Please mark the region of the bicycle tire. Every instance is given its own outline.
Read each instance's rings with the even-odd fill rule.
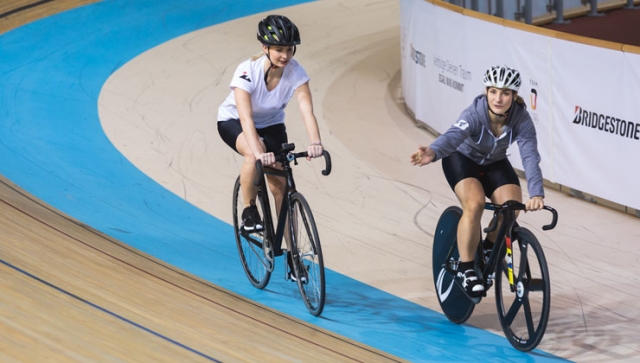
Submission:
[[[259,231],[249,232],[244,231],[241,224],[244,205],[240,181],[240,177],[238,177],[235,183],[233,194],[233,221],[235,238],[241,262],[246,275],[252,285],[259,289],[266,287],[269,282],[273,268],[274,263],[273,256],[273,249],[271,249],[271,255],[266,255],[263,246],[265,240],[264,235],[266,230],[266,226]],[[259,211],[264,224],[264,206],[261,196],[257,195],[256,202]]]
[[[527,352],[535,348],[541,341],[546,329],[550,312],[550,302],[551,298],[549,274],[547,263],[541,246],[534,234],[524,227],[515,227],[512,244],[514,283],[516,291],[512,292],[508,280],[506,260],[502,259],[498,265],[495,278],[495,288],[496,305],[499,318],[504,334],[513,347],[523,352]],[[504,256],[506,249],[506,245],[501,248],[500,256]]]
[[[322,251],[319,237],[315,221],[309,205],[302,194],[296,192],[291,195],[290,204],[289,224],[291,233],[291,244],[293,263],[293,273],[296,278],[298,287],[303,300],[309,312],[315,316],[319,316],[322,312],[324,307],[326,290],[324,265]]]
[[[435,230],[432,255],[432,264],[434,284],[438,298],[438,301],[443,312],[449,320],[457,324],[463,323],[470,317],[473,312],[475,305],[470,299],[459,283],[455,282],[455,272],[448,269],[446,265],[453,261],[459,261],[459,255],[457,245],[457,227],[463,211],[457,206],[450,206],[441,215]]]

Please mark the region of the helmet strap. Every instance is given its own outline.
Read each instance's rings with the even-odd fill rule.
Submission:
[[[266,71],[264,77],[264,81],[266,86],[267,85],[268,87],[268,82],[267,80],[270,70],[277,68],[279,68],[271,61],[269,52],[270,48],[271,47],[267,46],[267,51],[266,55],[268,62],[269,60],[270,65]],[[296,50],[296,46],[294,45],[293,55],[295,55]]]
[[[264,79],[265,85],[269,86],[268,85],[268,80],[267,82],[268,75],[271,69],[276,68],[278,67],[274,65],[270,58],[270,54],[269,53],[270,47],[267,46],[267,51],[266,55],[268,62],[269,60],[270,65],[265,72]]]
[[[503,114],[500,114],[493,111],[489,105],[488,107],[490,112],[496,116],[502,118],[506,118],[508,116],[508,112]]]

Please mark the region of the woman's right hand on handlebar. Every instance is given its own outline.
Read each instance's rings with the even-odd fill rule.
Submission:
[[[411,163],[414,165],[423,166],[428,164],[432,162],[436,157],[435,152],[430,148],[426,146],[419,146],[418,151],[414,152],[411,156]]]
[[[256,155],[256,160],[260,160],[264,166],[272,166],[276,164],[275,156],[273,152],[270,152],[266,153],[261,153]]]

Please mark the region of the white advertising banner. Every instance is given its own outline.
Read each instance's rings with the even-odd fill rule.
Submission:
[[[412,53],[413,49],[413,40],[419,32],[419,29],[416,29],[417,16],[421,13],[427,14],[429,12],[421,11],[415,9],[421,4],[426,4],[425,2],[408,0],[409,1],[401,1],[400,6],[400,15],[402,20],[400,24],[401,70],[402,68],[401,77],[404,101],[408,108],[415,112],[417,111],[416,91],[418,86],[417,77],[417,62],[414,61],[415,57]]]
[[[640,113],[638,91],[640,64],[636,56],[618,51],[554,39],[552,48],[553,56],[552,68],[554,104],[552,108],[552,116],[555,129],[554,147],[558,156],[555,160],[554,167],[558,183],[625,205],[640,209],[640,194],[636,190],[640,176]],[[635,65],[630,61],[635,58]]]
[[[553,142],[554,138],[553,123],[550,117],[552,98],[552,91],[550,75],[551,67],[549,63],[551,39],[542,35],[502,26],[503,37],[507,42],[513,67],[520,71],[522,79],[522,84],[518,93],[524,100],[535,125],[538,138],[538,147],[541,157],[541,166],[544,178],[551,181],[556,181],[553,168],[554,162],[554,155]],[[523,169],[518,147],[514,144],[509,150],[510,160],[515,167],[521,170]]]
[[[473,99],[471,89],[474,85],[471,79],[473,77],[466,64],[467,54],[464,46],[468,40],[465,34],[465,17],[460,13],[454,12],[435,6],[435,19],[436,37],[432,39],[424,39],[423,42],[429,42],[435,45],[427,55],[428,59],[427,66],[429,78],[424,79],[425,84],[433,90],[431,97],[423,100],[427,112],[422,119],[432,127],[439,132],[443,132],[453,124],[460,113]],[[459,30],[455,32],[450,31],[455,28]],[[456,43],[460,46],[450,46]]]
[[[640,209],[640,196],[635,186],[640,178],[640,116],[640,55],[566,41],[468,16],[423,0],[401,0],[402,85],[406,104],[414,112],[416,119],[442,133],[452,124],[475,96],[484,91],[482,80],[485,69],[494,65],[505,64],[520,70],[523,80],[519,95],[524,98],[536,126],[539,148],[542,159],[541,166],[545,179],[623,205]],[[516,144],[508,151],[514,167],[522,169],[518,150]]]

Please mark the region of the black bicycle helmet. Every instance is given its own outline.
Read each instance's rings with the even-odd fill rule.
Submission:
[[[257,39],[264,45],[271,46],[291,46],[300,44],[300,37],[298,29],[295,24],[286,17],[281,15],[270,15],[260,21],[258,25]]]

